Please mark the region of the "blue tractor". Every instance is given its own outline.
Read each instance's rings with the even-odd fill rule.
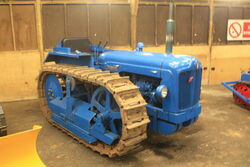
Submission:
[[[201,112],[200,97],[200,93],[202,73],[202,66],[199,60],[193,57],[184,55],[172,55],[172,49],[174,22],[172,19],[172,10],[173,6],[171,3],[170,8],[170,18],[167,23],[166,53],[152,53],[143,51],[143,43],[138,43],[137,48],[133,51],[125,51],[106,49],[107,41],[102,47],[100,41],[98,45],[94,45],[86,38],[65,38],[49,53],[44,62],[46,63],[42,68],[39,78],[38,86],[41,108],[48,121],[77,140],[93,150],[110,157],[123,155],[137,148],[143,140],[147,138],[147,129],[164,134],[171,134],[195,122]]]
[[[231,81],[222,82],[222,85],[229,89],[229,90],[233,92],[233,97],[236,103],[240,105],[245,106],[249,111],[250,109],[250,68],[249,71],[242,72],[241,76],[241,80]]]

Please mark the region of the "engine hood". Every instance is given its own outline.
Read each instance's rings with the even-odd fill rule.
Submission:
[[[166,57],[164,54],[156,53],[143,52],[131,51],[114,51],[110,52],[106,52],[102,54],[101,55],[99,58],[99,62],[102,63],[114,62],[126,64],[131,64],[139,66],[149,66],[159,68]]]
[[[179,69],[191,67],[190,66],[194,63],[192,62],[197,61],[197,59],[191,56],[183,55],[167,55],[163,53],[140,52],[137,51],[113,51],[109,52],[106,52],[100,55],[99,58],[99,63],[103,64],[116,63],[120,65],[122,64],[125,65],[134,65],[138,67],[150,67],[156,69],[166,68],[167,67],[173,69]]]

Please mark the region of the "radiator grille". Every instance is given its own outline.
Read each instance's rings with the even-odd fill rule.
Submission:
[[[179,109],[184,109],[192,106],[198,103],[200,98],[200,93],[201,81],[202,71],[200,68],[199,70],[187,71],[181,72],[179,78]],[[188,82],[188,81],[190,77],[194,77],[193,78],[192,82]]]

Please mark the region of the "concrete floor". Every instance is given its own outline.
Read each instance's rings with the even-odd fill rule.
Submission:
[[[183,129],[175,134],[166,136],[157,134],[152,134],[149,139],[143,143],[143,148],[140,152],[132,153],[128,155],[111,159],[94,152],[80,144],[48,123],[46,121],[41,114],[37,100],[3,103],[2,105],[5,112],[8,125],[8,132],[13,133],[23,131],[31,128],[34,124],[38,124],[44,126],[38,138],[37,146],[40,157],[48,167],[73,167],[110,166],[157,166],[180,167],[186,166],[195,167],[208,166],[219,167],[250,167],[250,111],[235,104],[233,101],[231,93],[221,86],[207,86],[202,89],[202,98],[201,102],[203,106],[203,111],[198,121],[193,125]]]

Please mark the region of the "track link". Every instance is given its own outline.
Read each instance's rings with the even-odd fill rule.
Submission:
[[[46,118],[50,123],[66,133],[70,136],[91,149],[98,152],[102,155],[106,155],[110,157],[119,156],[126,154],[140,146],[141,141],[147,138],[146,132],[149,121],[146,110],[146,103],[140,93],[138,88],[131,82],[128,77],[121,77],[116,73],[111,73],[107,71],[103,71],[88,67],[84,66],[62,65],[55,64],[53,65],[47,65],[43,66],[40,75],[39,74],[38,88],[41,110]],[[110,146],[99,141],[92,144],[88,143],[61,126],[57,124],[51,120],[51,111],[48,107],[45,96],[44,87],[45,77],[50,74],[61,75],[69,75],[80,81],[84,83],[88,83],[105,88],[112,94],[116,101],[120,109],[122,120],[122,135],[120,138],[119,142],[115,145]]]

